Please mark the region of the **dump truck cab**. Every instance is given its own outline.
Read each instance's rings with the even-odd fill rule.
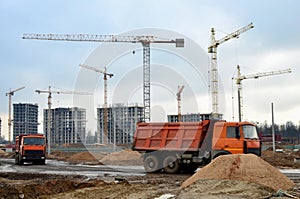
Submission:
[[[15,164],[22,165],[26,162],[31,162],[37,164],[45,164],[46,158],[46,147],[45,136],[42,134],[25,134],[16,137],[16,145],[15,160]]]
[[[220,155],[229,154],[242,154],[251,153],[260,156],[261,154],[261,145],[257,131],[257,129],[255,125],[251,123],[247,122],[229,122],[222,121],[214,123],[214,130],[212,142],[212,159]]]

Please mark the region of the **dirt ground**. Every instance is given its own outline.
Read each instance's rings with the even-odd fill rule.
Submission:
[[[95,180],[91,180],[78,176],[45,175],[23,174],[14,174],[12,178],[12,174],[2,173],[0,179],[0,198],[15,199],[25,198],[60,199],[82,198],[86,199],[103,198],[115,198],[132,199],[147,198],[151,199],[160,198],[178,198],[182,199],[205,198],[221,199],[226,198],[276,198],[271,196],[275,193],[272,189],[253,183],[241,181],[229,180],[207,180],[209,179],[200,180],[184,189],[180,187],[183,181],[191,176],[183,175],[149,174],[142,177],[127,177],[121,181],[106,181],[99,179]],[[292,196],[300,197],[300,183],[298,187],[288,191]],[[282,198],[290,198],[288,197],[279,197]]]
[[[122,198],[126,199],[149,198],[153,199],[178,198],[188,199],[197,198],[211,198],[213,199],[226,198],[290,198],[285,194],[290,194],[296,197],[300,198],[300,182],[295,182],[295,186],[285,192],[278,192],[277,195],[282,197],[275,197],[276,191],[266,186],[256,183],[231,179],[199,179],[188,186],[182,187],[183,182],[192,176],[184,174],[178,175],[171,175],[159,173],[141,176],[116,178],[109,180],[100,177],[92,180],[86,177],[73,175],[66,176],[62,175],[36,174],[8,173],[0,173],[0,198],[45,198],[63,198],[67,199],[72,198]],[[103,164],[136,165],[143,165],[139,154],[133,151],[128,150],[107,155],[102,153],[92,154],[87,152],[72,154],[69,153],[55,152],[51,154],[51,158],[68,161],[72,163]],[[278,168],[300,168],[300,164],[294,162],[294,157],[300,157],[299,152],[287,153],[278,153],[274,154],[269,151],[264,151],[261,158]],[[11,155],[2,153],[1,157],[11,157]]]

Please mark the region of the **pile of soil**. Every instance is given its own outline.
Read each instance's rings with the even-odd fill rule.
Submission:
[[[280,168],[292,168],[296,169],[300,168],[300,163],[295,163],[294,160],[296,158],[300,158],[300,151],[288,153],[272,153],[274,152],[270,150],[266,150],[262,152],[262,158],[270,164],[275,167]]]
[[[49,195],[72,191],[79,189],[82,189],[88,187],[96,187],[108,184],[102,180],[93,180],[89,181],[82,179],[78,176],[66,176],[42,174],[25,174],[19,173],[21,174],[16,173],[12,176],[11,174],[7,173],[2,173],[0,177],[0,198],[49,198]]]
[[[51,159],[64,160],[68,159],[70,157],[74,154],[75,154],[77,153],[64,152],[57,150],[53,151],[52,151],[50,155],[47,154],[47,158]]]
[[[118,152],[117,152],[106,155],[106,156],[99,161],[103,163],[103,164],[112,165],[132,165],[134,166],[139,165],[143,165],[142,158],[141,160],[141,155],[139,152],[130,150],[123,150]]]
[[[229,198],[243,199],[256,198],[269,198],[272,194],[273,190],[267,187],[254,183],[244,181],[228,180],[211,180],[206,179],[202,180],[199,180],[188,187],[184,189],[183,188],[177,198],[183,199],[206,198],[218,199]]]
[[[128,150],[122,150],[122,151],[111,153],[110,154],[98,153],[83,152],[77,153],[68,153],[57,151],[53,152],[49,157],[48,155],[49,158],[61,160],[66,161],[72,163],[96,164],[117,165],[125,165],[132,166],[143,165],[142,159],[141,158],[141,154],[136,151]]]
[[[237,155],[226,155],[220,156],[204,167],[184,182],[183,182],[181,187],[183,188],[187,187],[200,179],[215,179],[234,180],[251,182],[259,184],[272,189],[276,191],[280,189],[287,190],[294,187],[294,182],[281,173],[274,167],[259,157],[255,155],[251,154],[239,154]]]
[[[9,153],[2,150],[4,152],[0,152],[0,158],[14,158],[15,154],[14,152],[9,152]]]
[[[68,158],[67,157],[67,161],[75,163],[99,163],[99,159],[100,160],[106,155],[102,153],[96,153],[84,152],[80,152],[82,153],[77,153],[73,155]]]

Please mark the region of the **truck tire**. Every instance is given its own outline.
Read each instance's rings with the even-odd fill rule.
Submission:
[[[45,165],[45,159],[41,160],[38,162],[40,165]]]
[[[17,154],[15,156],[15,165],[19,165],[19,158]]]
[[[160,165],[160,161],[159,160],[156,156],[152,155],[148,155],[150,156],[146,156],[144,160],[144,167],[146,171],[147,172],[149,173],[159,171],[157,170],[161,169]]]
[[[24,162],[21,155],[19,153],[18,157],[18,161],[19,165],[23,165],[24,163]]]
[[[167,156],[166,156],[163,162],[164,170],[167,173],[171,174],[178,173],[180,171],[181,167],[179,163],[179,162],[175,156],[171,155]]]

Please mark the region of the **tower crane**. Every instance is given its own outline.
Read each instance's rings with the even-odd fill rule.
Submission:
[[[10,144],[11,142],[11,131],[12,121],[11,117],[12,101],[12,96],[13,96],[15,92],[19,91],[25,88],[25,86],[18,88],[12,91],[10,88],[10,90],[7,94],[6,92],[6,96],[8,96],[9,100],[8,120],[8,140]]]
[[[215,118],[217,117],[219,111],[218,108],[218,74],[217,55],[217,47],[221,44],[233,38],[239,38],[239,35],[245,32],[254,27],[253,23],[248,24],[248,25],[241,28],[234,32],[233,32],[218,40],[215,39],[215,31],[213,27],[211,30],[211,44],[208,48],[208,53],[211,53],[211,70],[210,68],[211,76],[211,80],[210,84],[211,86],[212,106],[212,117]]]
[[[39,94],[48,94],[48,114],[47,133],[47,142],[48,156],[51,152],[51,111],[52,101],[51,103],[52,94],[75,94],[90,95],[91,93],[82,92],[68,91],[56,91],[51,89],[51,86],[49,86],[48,90],[38,90],[34,91],[37,92]]]
[[[176,95],[177,96],[178,108],[178,122],[181,122],[181,94],[184,88],[184,85],[180,86],[178,86],[178,91]]]
[[[242,81],[246,79],[257,79],[260,77],[275,75],[283,74],[287,73],[291,73],[292,72],[291,69],[279,70],[275,71],[265,72],[248,75],[241,75],[240,68],[239,64],[237,67],[237,77],[232,79],[236,80],[238,97],[238,107],[239,119],[240,123],[242,121],[243,113],[242,108],[243,108],[242,86]]]
[[[104,69],[105,70],[100,70],[95,67],[93,67],[86,65],[80,64],[81,67],[86,68],[90,70],[92,70],[98,73],[99,73],[103,74],[104,84],[104,100],[103,119],[104,129],[103,127],[104,133],[104,144],[107,144],[108,128],[108,117],[107,100],[107,76],[111,77],[110,78],[114,75],[113,74],[107,73],[107,70],[105,66]],[[98,143],[100,143],[100,140],[99,141],[98,139]],[[100,136],[98,136],[98,138],[99,140]]]
[[[143,93],[144,113],[145,121],[148,122],[150,121],[150,63],[150,43],[164,43],[166,44],[171,43],[175,43],[177,47],[184,47],[184,39],[166,39],[153,36],[133,36],[111,35],[104,35],[82,34],[23,34],[23,39],[51,40],[62,41],[73,41],[96,42],[108,42],[131,43],[141,43],[143,47]]]

